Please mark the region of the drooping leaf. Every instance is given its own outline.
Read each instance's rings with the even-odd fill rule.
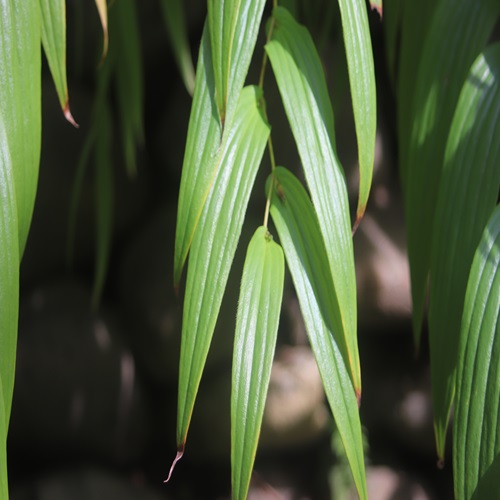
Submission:
[[[194,69],[189,46],[189,42],[187,34],[186,23],[183,4],[183,0],[161,0],[160,3],[176,61],[185,86],[189,94],[192,95],[194,91],[195,77]]]
[[[453,456],[455,492],[457,500],[492,500],[500,497],[500,468],[500,333],[500,204],[494,211],[484,231],[473,260],[466,295],[459,344],[460,342],[457,375],[457,398],[455,407]]]
[[[472,63],[487,41],[500,13],[500,3],[496,0],[441,0],[434,13],[423,46],[414,92],[411,137],[408,149],[404,193],[413,308],[413,327],[416,346],[419,342],[424,312],[430,262],[432,230],[446,142],[459,94]]]
[[[231,432],[232,496],[233,500],[246,499],[253,467],[268,388],[275,348],[283,292],[284,274],[284,260],[282,248],[275,243],[266,227],[259,227],[250,242],[247,252],[240,289],[234,346],[231,409]]]
[[[444,443],[455,387],[455,370],[457,361],[458,339],[468,276],[473,257],[483,229],[496,204],[500,183],[499,157],[500,153],[500,43],[485,51],[477,58],[469,73],[459,99],[447,143],[435,215],[430,272],[429,332],[431,359],[431,369],[433,402],[439,457],[444,457]]]
[[[6,138],[12,161],[17,201],[20,255],[23,255],[31,220],[37,185],[41,138],[41,28],[39,0],[5,0],[0,3],[0,107],[6,133]],[[10,399],[7,390],[4,394],[5,401]]]
[[[211,43],[217,104],[221,121],[224,124],[228,115],[234,110],[246,77],[251,58],[253,53],[262,16],[265,0],[207,0],[207,17]]]
[[[240,234],[249,197],[269,134],[269,127],[261,114],[260,105],[263,93],[256,87],[248,87],[243,90],[232,122],[227,124],[219,160],[220,167],[195,232],[190,255],[184,303],[179,375],[177,441],[179,451],[183,450],[195,400],[232,262]]]
[[[217,153],[220,146],[222,131],[215,99],[215,87],[209,34],[206,25],[201,42],[198,60],[194,93],[190,117],[180,186],[176,229],[174,267],[174,285],[178,287],[185,262],[204,205],[213,183],[219,167]]]
[[[358,225],[365,211],[371,186],[375,151],[376,121],[376,96],[374,66],[369,26],[365,4],[365,0],[338,0],[341,13],[344,42],[346,52],[358,147],[360,175],[359,197],[355,227]],[[371,1],[377,4],[381,15],[382,9],[381,0]]]
[[[267,51],[297,146],[327,251],[330,272],[333,278],[342,321],[342,330],[348,350],[349,369],[357,392],[361,393],[361,384],[357,338],[356,287],[349,207],[344,175],[333,148],[334,126],[333,114],[320,61],[311,38],[306,29],[296,23],[287,10],[277,7],[273,14],[276,21],[271,41],[265,46]]]
[[[103,46],[102,59],[103,61],[106,57],[108,49],[108,17],[107,0],[95,0],[96,5],[99,15],[103,31]]]
[[[65,0],[40,0],[40,6],[42,26],[42,43],[56,88],[61,107],[67,120],[74,126],[79,127],[73,118],[70,110],[67,83],[66,74],[66,4]]]
[[[278,167],[274,171],[276,181],[268,180],[268,189],[272,187],[271,215],[276,226],[298,297],[307,332],[318,366],[329,403],[340,435],[342,440],[360,498],[367,498],[362,436],[357,400],[361,394],[356,394],[349,373],[349,366],[345,358],[346,345],[342,330],[342,322],[336,297],[337,293],[330,274],[327,254],[314,209],[305,190],[298,180],[286,169]]]

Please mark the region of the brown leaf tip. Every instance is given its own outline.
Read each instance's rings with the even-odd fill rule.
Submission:
[[[357,388],[355,392],[356,396],[356,397],[358,408],[359,409],[361,405],[361,389],[359,388]]]
[[[443,470],[445,465],[445,461],[444,457],[439,457],[437,463],[437,467],[439,470]]]
[[[383,9],[382,4],[378,5],[372,4],[372,9],[376,11],[379,15],[381,20],[383,19]]]
[[[169,481],[172,475],[174,469],[177,463],[182,457],[184,453],[184,445],[182,444],[178,449],[176,456],[170,468],[169,473],[167,478],[168,479],[164,480],[164,483],[170,482]]]
[[[63,109],[64,117],[65,115],[66,120],[76,128],[78,129],[79,128],[79,124],[75,121],[71,113],[69,106],[69,102],[67,101]]]

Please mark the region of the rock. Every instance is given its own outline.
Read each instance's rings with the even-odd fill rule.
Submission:
[[[19,335],[15,387],[9,438],[13,455],[27,453],[31,459],[64,459],[73,455],[103,458],[124,464],[141,456],[148,442],[149,405],[137,376],[134,357],[122,341],[121,326],[112,314],[107,312],[96,314],[90,313],[90,295],[88,290],[77,282],[67,281],[39,287],[23,298],[20,307]]]

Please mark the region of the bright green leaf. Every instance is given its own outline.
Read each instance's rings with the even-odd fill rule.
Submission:
[[[208,0],[207,5],[208,11],[207,15],[212,51],[217,104],[221,121],[224,124],[234,108],[237,102],[247,74],[250,62],[254,49],[266,0]]]
[[[341,330],[342,328],[335,288],[330,275],[327,255],[314,209],[304,188],[290,172],[278,166],[274,172],[277,180],[268,182],[268,189],[274,181],[271,209],[271,214],[279,235],[296,290],[310,343],[314,352],[325,390],[337,427],[343,443],[359,495],[363,499],[367,498],[361,426],[359,417],[357,397],[349,374],[348,365],[345,360],[346,345]]]
[[[231,435],[232,491],[234,500],[247,498],[248,490],[257,447],[270,377],[276,342],[283,291],[284,275],[284,260],[282,248],[275,243],[266,227],[259,227],[251,240],[247,251],[240,291],[234,346],[231,410]]]
[[[40,155],[41,133],[41,26],[39,0],[5,0],[0,3],[0,89],[0,106],[13,166],[17,201],[20,255],[23,254],[29,230],[36,193]],[[8,393],[4,393],[4,399],[9,400]]]
[[[353,108],[358,146],[360,173],[359,197],[355,227],[358,225],[365,211],[371,186],[375,151],[376,121],[376,96],[374,67],[371,40],[366,9],[364,0],[339,0],[342,22],[344,42],[346,51]],[[372,3],[379,4],[380,14],[382,9],[381,0]]]
[[[99,15],[103,31],[103,46],[102,59],[103,61],[106,57],[108,49],[108,17],[107,0],[95,0],[96,5]]]
[[[190,117],[180,186],[176,230],[174,266],[174,285],[178,287],[185,262],[204,205],[213,183],[219,167],[217,153],[220,146],[222,131],[215,100],[215,87],[209,33],[205,25],[200,47],[193,100]]]
[[[429,335],[430,343],[432,387],[436,434],[439,456],[444,457],[444,443],[455,387],[455,369],[457,361],[458,339],[467,281],[472,260],[483,229],[497,201],[500,183],[499,159],[500,155],[500,60],[500,44],[496,44],[480,55],[472,67],[460,95],[448,138],[435,216],[430,272]]]
[[[269,134],[269,127],[262,116],[260,108],[262,95],[258,87],[248,87],[243,90],[232,122],[227,124],[219,159],[220,167],[201,216],[193,241],[190,255],[184,304],[179,376],[177,442],[179,450],[183,450],[195,400],[232,262],[241,230],[250,194]]]
[[[356,391],[361,392],[361,383],[357,338],[356,288],[352,239],[346,184],[342,169],[332,146],[334,134],[333,113],[320,60],[308,31],[297,23],[284,8],[276,8],[273,14],[276,21],[271,41],[266,46],[284,105],[299,152],[327,251],[330,270],[334,283],[342,320],[342,330],[348,349],[350,370]]]
[[[464,312],[459,342],[459,359],[457,373],[457,399],[455,407],[453,456],[455,491],[457,500],[493,500],[500,497],[500,384],[500,323],[499,319],[500,303],[500,204],[495,210],[484,231],[473,260],[465,299]]]
[[[423,47],[414,92],[411,139],[408,150],[404,191],[408,246],[412,290],[413,312],[413,326],[416,344],[418,345],[423,318],[429,272],[433,223],[447,137],[459,94],[473,61],[485,45],[498,18],[500,7],[498,0],[442,0],[436,8]],[[444,408],[450,405],[446,401]],[[441,419],[447,418],[442,414]]]
[[[195,75],[189,46],[189,42],[187,34],[186,23],[184,12],[183,0],[161,0],[160,3],[170,39],[176,61],[185,86],[190,95],[193,95],[195,79]]]

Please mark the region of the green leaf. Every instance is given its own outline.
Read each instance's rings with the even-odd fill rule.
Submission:
[[[448,138],[435,215],[430,272],[429,335],[430,344],[432,387],[437,447],[439,456],[444,457],[446,432],[455,388],[455,370],[457,361],[458,339],[468,276],[473,257],[483,229],[496,204],[500,183],[500,170],[498,166],[500,155],[500,120],[500,44],[496,43],[479,56],[472,67],[460,95]]]
[[[472,264],[465,300],[464,311],[460,335],[459,359],[457,373],[457,399],[455,408],[453,457],[455,492],[457,500],[473,499],[482,500],[497,499],[500,495],[500,483],[498,479],[500,470],[500,325],[499,317],[500,305],[500,205],[497,206],[484,231]]]
[[[17,202],[20,256],[24,251],[32,215],[37,185],[41,138],[41,52],[40,48],[41,30],[40,9],[38,0],[19,1],[15,0],[5,0],[0,3],[0,89],[0,106],[13,166]],[[9,400],[8,393],[4,393],[4,399]]]
[[[179,451],[183,450],[195,400],[232,262],[241,230],[250,194],[269,134],[269,127],[262,116],[260,108],[262,96],[261,90],[256,87],[247,87],[242,92],[232,123],[228,123],[220,154],[220,168],[202,213],[194,238],[190,255],[184,304],[179,377],[177,440]]]
[[[174,267],[174,285],[178,287],[185,262],[203,208],[213,183],[219,167],[217,153],[220,146],[222,131],[215,100],[215,87],[209,34],[206,25],[202,37],[198,61],[194,94],[190,117],[180,186],[176,229]]]
[[[357,227],[365,211],[369,195],[372,179],[375,149],[376,125],[376,96],[374,67],[371,40],[366,9],[364,0],[338,0],[341,13],[344,42],[346,51],[350,84],[359,154],[360,176],[359,196],[355,226]],[[377,0],[380,10],[380,15],[382,7],[381,1]]]
[[[187,34],[183,3],[183,0],[161,0],[160,3],[176,61],[185,86],[190,95],[193,95],[195,80],[195,75],[189,46],[189,42]]]
[[[102,59],[103,61],[106,57],[108,49],[108,17],[107,0],[95,0],[96,5],[99,15],[103,31],[103,46]]]
[[[315,209],[318,215],[321,231],[327,250],[330,271],[333,278],[342,320],[342,330],[348,349],[350,371],[357,392],[361,393],[361,382],[357,338],[356,290],[352,239],[346,184],[342,169],[332,146],[334,138],[334,122],[332,109],[320,60],[308,31],[297,23],[285,9],[277,7],[273,14],[276,21],[271,40],[266,47],[284,105],[298,149]]]
[[[212,51],[217,103],[220,119],[223,124],[234,109],[245,80],[250,62],[254,49],[261,21],[265,0],[207,0],[207,15]]]
[[[500,13],[500,3],[496,0],[442,0],[436,8],[424,44],[415,86],[412,116],[412,130],[407,159],[405,186],[405,206],[413,304],[413,326],[416,346],[419,342],[423,318],[430,263],[432,230],[446,142],[459,94],[472,63],[487,41]]]
[[[342,332],[342,327],[335,287],[328,271],[328,258],[314,209],[305,190],[298,180],[286,169],[278,167],[274,170],[275,180],[268,181],[268,189],[273,182],[273,194],[271,204],[271,214],[279,235],[297,294],[309,339],[314,352],[325,390],[336,424],[344,446],[358,492],[362,500],[367,498],[361,426],[358,409],[358,399],[360,395],[355,393],[345,358],[346,345]]]
[[[400,34],[405,0],[398,0],[394,1],[390,1],[385,4],[383,22],[386,55],[388,71],[390,76],[391,83],[395,86],[398,61],[398,53],[400,50]]]
[[[255,457],[270,378],[276,342],[283,291],[284,275],[284,260],[282,248],[274,242],[266,227],[259,227],[250,242],[247,252],[241,284],[234,345],[231,410],[231,430],[232,496],[233,500],[246,499]]]
[[[78,126],[72,116],[70,110],[66,74],[66,4],[65,0],[40,0],[40,6],[42,26],[42,43],[56,88],[61,107],[67,120],[76,127]]]

